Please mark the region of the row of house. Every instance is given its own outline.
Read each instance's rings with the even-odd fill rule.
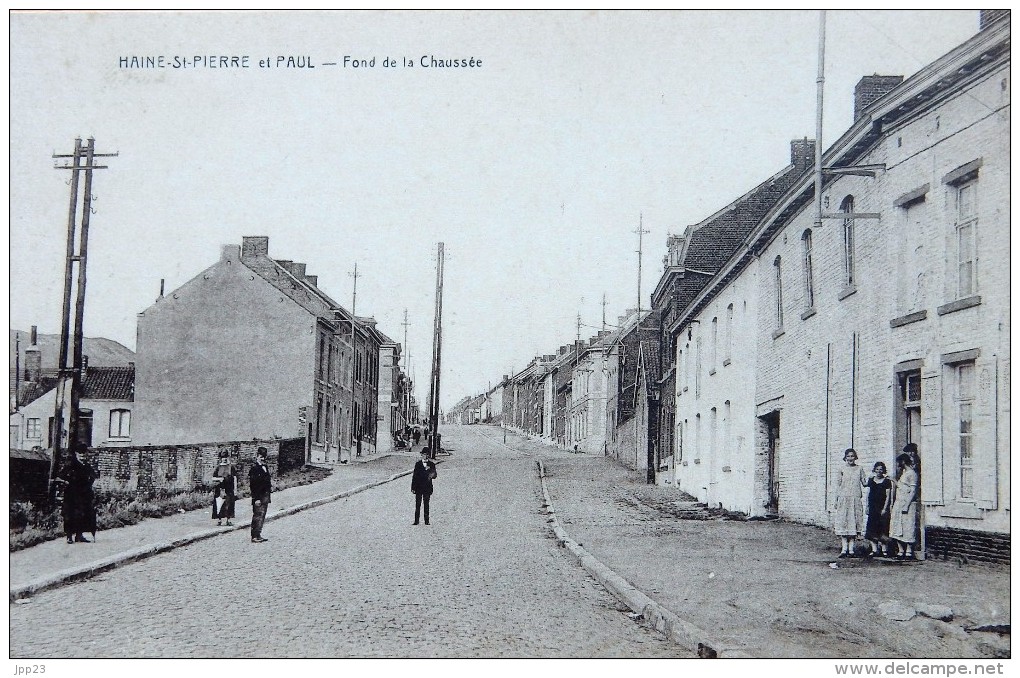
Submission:
[[[504,425],[577,451],[608,454],[647,474],[649,481],[676,487],[709,505],[756,516],[776,515],[811,524],[830,526],[838,470],[845,448],[855,447],[866,470],[879,460],[893,469],[895,456],[910,442],[919,446],[923,531],[928,552],[966,551],[978,559],[1009,558],[1009,208],[1010,20],[1008,11],[982,11],[978,34],[910,77],[867,75],[856,85],[854,124],[823,151],[821,194],[815,198],[815,141],[793,140],[789,165],[705,219],[668,238],[663,272],[645,310],[629,312],[613,330],[539,357],[501,382]]]
[[[128,367],[86,367],[81,404],[87,427],[84,439],[92,446],[163,447],[230,441],[304,439],[306,462],[333,463],[393,449],[393,434],[418,417],[411,379],[400,369],[401,345],[379,330],[373,318],[354,315],[319,288],[317,276],[307,274],[305,264],[270,257],[268,237],[244,237],[241,245],[225,245],[215,263],[138,314],[136,356]],[[54,411],[53,383],[44,384],[34,345],[26,351],[26,389],[32,388],[31,397],[22,397],[11,415],[11,449],[52,448],[49,424]]]

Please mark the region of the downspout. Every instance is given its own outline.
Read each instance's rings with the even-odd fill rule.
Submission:
[[[830,479],[829,463],[830,459],[830,418],[831,396],[831,343],[827,343],[827,349],[826,372],[826,398],[825,417],[824,466],[825,471],[824,478],[824,488],[823,492],[824,502],[823,511],[827,512],[829,507],[828,494]]]

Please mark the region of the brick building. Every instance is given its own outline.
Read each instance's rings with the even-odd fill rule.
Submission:
[[[310,460],[331,463],[348,459],[361,447],[363,454],[375,450],[378,401],[379,349],[384,340],[370,318],[356,318],[317,287],[317,277],[306,273],[305,264],[270,258],[267,237],[245,237],[241,246],[225,245],[217,262],[139,314],[137,330],[136,421],[135,442],[146,446],[220,441],[306,437]]]
[[[641,369],[642,364],[647,365],[647,357],[654,346],[658,346],[659,322],[657,313],[650,311],[642,311],[640,317],[636,309],[632,309],[618,320],[619,331],[612,336],[607,344],[608,389],[606,399],[607,441],[606,452],[630,468],[647,471],[649,467],[647,451],[649,447],[648,387],[647,368]]]

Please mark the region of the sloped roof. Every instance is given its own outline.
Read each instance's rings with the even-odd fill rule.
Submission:
[[[685,268],[708,273],[715,273],[726,263],[746,237],[776,203],[809,169],[809,165],[799,166],[791,164],[751,190],[720,211],[697,224],[690,226],[687,233],[689,243],[684,254],[683,264]]]
[[[96,367],[88,366],[82,386],[82,399],[134,401],[134,383],[135,371],[134,367]]]
[[[17,402],[19,406],[23,406],[33,402],[56,387],[58,379],[55,373],[47,374],[45,370],[43,374],[38,381],[30,382],[21,381],[17,386]],[[13,392],[15,388],[13,371],[12,369],[10,390],[12,395],[11,406],[13,410]]]
[[[126,366],[135,359],[135,352],[116,341],[100,337],[84,337],[82,346],[84,355],[89,356],[89,364],[100,366]],[[11,329],[9,333],[9,368],[14,370],[16,361],[16,354],[20,352],[20,365],[23,371],[26,367],[26,351],[30,349],[30,331]],[[42,367],[56,369],[58,361],[60,335],[37,333],[37,347],[40,352]]]

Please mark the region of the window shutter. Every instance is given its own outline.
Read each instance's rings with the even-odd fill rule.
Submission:
[[[942,405],[940,372],[935,370],[922,374],[921,387],[921,421],[922,427],[919,453],[921,459],[920,478],[922,503],[928,505],[944,505],[943,485],[944,463],[942,428]]]
[[[974,420],[975,488],[975,498],[979,507],[985,509],[997,509],[998,491],[997,406],[997,358],[993,356],[986,359],[978,359],[975,363],[977,386]]]

